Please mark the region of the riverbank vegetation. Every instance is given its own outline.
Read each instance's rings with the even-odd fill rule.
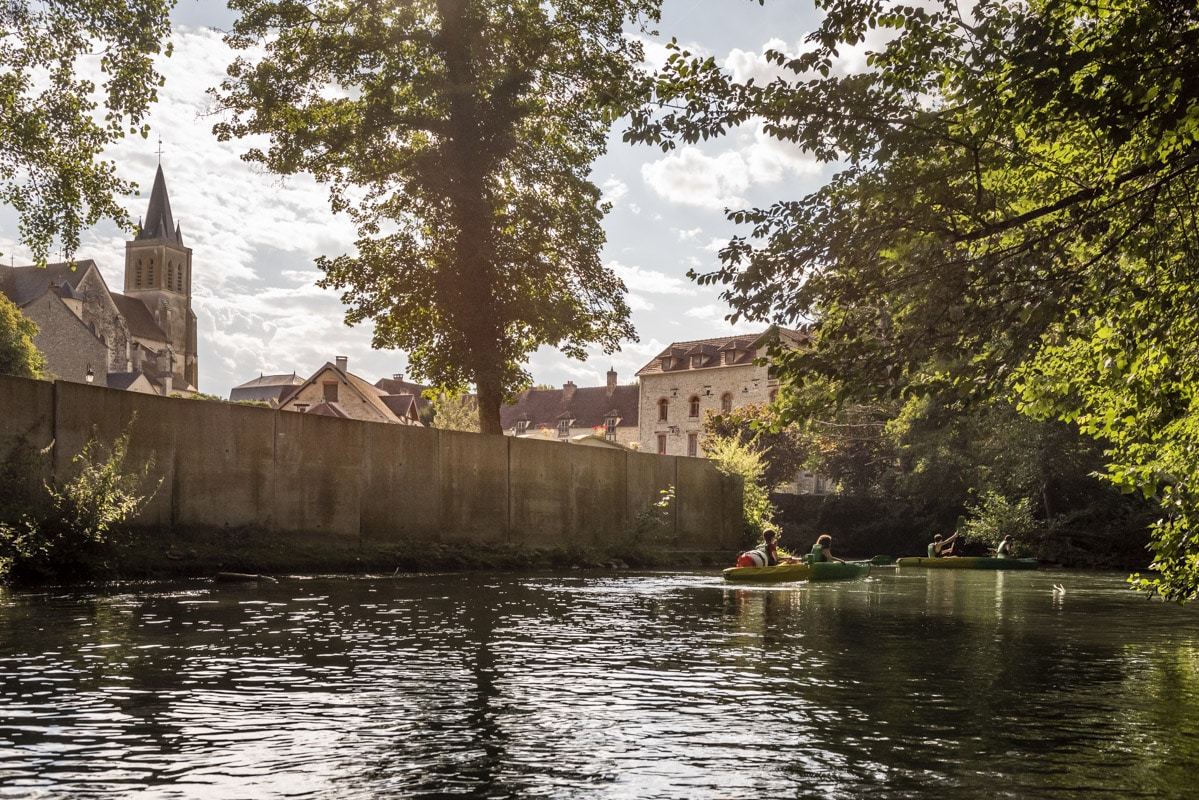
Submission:
[[[55,444],[40,450],[23,441],[14,447],[0,469],[0,581],[31,582],[67,582],[93,579],[114,572],[122,541],[128,536],[126,525],[143,508],[158,486],[153,480],[154,460],[133,467],[126,462],[132,420],[123,433],[107,446],[94,433],[61,476],[53,476],[50,462]]]
[[[1199,82],[1182,77],[1195,74],[1199,8],[1188,2],[1097,4],[1076,0],[962,5],[954,0],[884,8],[872,0],[823,0],[824,19],[797,50],[768,52],[770,78],[738,82],[713,59],[676,49],[625,139],[664,147],[721,136],[750,120],[759,120],[763,132],[841,170],[815,193],[728,216],[744,230],[721,253],[721,268],[696,277],[701,284],[720,285],[736,319],[812,326],[814,346],[800,351],[771,353],[781,385],[782,422],[804,420],[849,433],[850,425],[901,426],[953,415],[955,427],[1016,412],[1031,422],[1054,422],[1023,442],[1091,437],[1108,486],[1158,503],[1152,535],[1152,577],[1136,580],[1137,587],[1179,601],[1199,595],[1199,334]],[[1068,524],[1059,511],[1025,487],[1024,493],[1050,527]],[[938,466],[951,487],[958,480],[950,461]],[[923,482],[933,475],[902,469],[897,476]],[[864,67],[851,67],[846,54],[864,52]]]

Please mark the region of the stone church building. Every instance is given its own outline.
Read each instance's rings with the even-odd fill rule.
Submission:
[[[37,266],[0,267],[0,290],[40,327],[34,343],[46,358],[48,373],[58,379],[159,394],[194,394],[198,387],[197,320],[192,308],[192,250],[184,245],[180,227],[174,222],[163,172],[159,165],[151,193],[148,210],[134,239],[126,243],[122,293],[113,292],[93,260]]]

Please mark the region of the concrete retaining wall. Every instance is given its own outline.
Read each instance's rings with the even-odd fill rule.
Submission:
[[[56,440],[53,469],[62,475],[93,432],[109,443],[133,421],[129,452],[131,465],[153,458],[161,487],[137,520],[138,526],[200,531],[250,529],[348,547],[390,545],[416,541],[445,542],[485,541],[535,547],[602,547],[619,541],[666,487],[674,486],[676,500],[667,535],[677,549],[697,551],[736,550],[740,541],[741,485],[703,460],[574,446],[558,442],[472,434],[324,417],[223,403],[151,396],[68,382],[47,383],[0,375],[0,457],[6,457],[21,440],[42,448]]]

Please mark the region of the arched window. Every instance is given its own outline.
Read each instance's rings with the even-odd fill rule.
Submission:
[[[733,398],[732,393],[726,392],[721,397],[721,413],[731,413],[732,409],[732,404]]]
[[[666,422],[668,419],[668,415],[669,401],[665,398],[663,398],[658,401],[658,422]]]
[[[689,418],[698,418],[700,413],[700,398],[696,395],[692,395],[689,401]]]
[[[768,398],[771,403],[775,402],[778,393],[778,389],[774,388],[769,391]]]

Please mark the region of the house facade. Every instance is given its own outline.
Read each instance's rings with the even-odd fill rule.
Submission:
[[[377,422],[421,426],[415,398],[410,395],[390,395],[348,371],[348,358],[339,355],[333,363],[327,363],[283,397],[279,404],[280,410]]]
[[[618,386],[617,373],[610,368],[605,387],[579,387],[569,381],[560,389],[531,389],[523,391],[514,403],[503,405],[500,410],[501,424],[506,435],[527,437],[531,436],[566,442],[577,442],[586,438],[597,438],[607,443],[629,447],[639,447],[639,387],[635,385]]]
[[[33,341],[46,358],[48,372],[57,379],[144,391],[146,386],[159,395],[195,393],[198,379],[196,318],[191,307],[191,249],[184,246],[180,229],[173,220],[161,165],[157,172],[145,220],[134,240],[126,243],[124,293],[112,292],[95,261],[82,260],[45,266],[0,267],[0,288],[40,329]]]
[[[808,338],[803,332],[774,328],[761,333],[673,343],[637,372],[640,383],[640,437],[644,451],[667,455],[702,457],[703,420],[707,411],[722,413],[750,404],[765,404],[774,400],[778,387],[768,365],[756,362],[762,356],[771,337],[777,336],[785,345],[798,346]]]

